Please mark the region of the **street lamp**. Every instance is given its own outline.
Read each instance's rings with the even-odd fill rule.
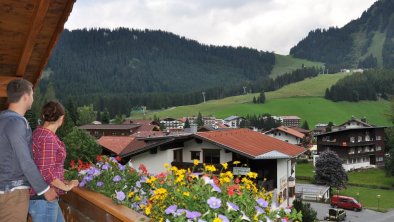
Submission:
[[[356,199],[359,203],[360,202],[359,197],[359,192],[357,192],[356,195]]]
[[[379,212],[379,200],[381,196],[382,195],[377,195],[378,205],[377,209]]]

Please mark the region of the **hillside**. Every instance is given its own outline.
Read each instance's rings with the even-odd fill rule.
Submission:
[[[304,67],[322,67],[324,64],[320,62],[314,62],[303,59],[295,58],[293,56],[289,55],[283,55],[275,54],[275,64],[271,72],[270,77],[274,78],[285,73],[288,73],[297,69],[300,69],[304,64]]]
[[[106,106],[112,114],[120,113],[129,113],[132,106],[142,105],[159,108],[182,104],[195,104],[202,101],[201,92],[205,90],[215,90],[225,95],[231,94],[235,95],[241,92],[243,84],[251,84],[268,77],[275,63],[274,53],[259,51],[251,48],[204,45],[197,42],[168,32],[149,30],[138,30],[122,28],[111,30],[107,29],[73,30],[65,30],[62,34],[49,62],[40,84],[41,91],[45,92],[49,83],[53,84],[56,93],[60,100],[64,100],[71,96],[78,105],[93,103],[100,111]],[[227,92],[234,88],[234,92]]]
[[[323,98],[325,89],[350,74],[339,73],[330,75],[320,75],[314,78],[307,79],[303,81],[286,86],[276,91],[266,93],[267,100],[265,104],[255,104],[251,103],[253,96],[257,96],[257,94],[252,94],[230,97],[219,100],[214,100],[195,105],[174,107],[166,110],[151,112],[148,113],[148,118],[154,115],[162,118],[167,117],[178,117],[196,115],[200,112],[204,115],[212,115],[218,118],[225,118],[232,115],[240,115],[269,113],[273,115],[296,115],[307,120],[310,126],[321,122],[325,123],[332,121],[339,123],[345,121],[353,115],[358,116],[366,116],[371,123],[382,125],[390,125],[390,122],[386,119],[385,114],[389,111],[390,103],[384,100],[374,101],[364,101],[356,103],[344,102],[333,102]],[[138,119],[138,116],[133,117]]]
[[[315,61],[320,61],[325,63],[330,66],[341,68],[349,68],[353,67],[366,68],[373,68],[377,67],[384,68],[394,68],[394,1],[390,0],[380,0],[375,3],[357,19],[350,22],[341,28],[332,27],[327,30],[317,29],[310,32],[307,37],[302,40],[290,50],[290,54],[295,57]]]

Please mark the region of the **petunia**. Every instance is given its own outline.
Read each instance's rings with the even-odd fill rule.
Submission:
[[[85,181],[81,181],[79,184],[79,187],[83,187],[87,184],[86,183]]]
[[[213,189],[213,191],[215,191],[221,193],[221,189],[214,183],[211,183],[211,185]]]
[[[188,219],[192,219],[192,220],[197,218],[201,216],[201,213],[196,211],[188,211],[186,212],[186,216]]]
[[[268,207],[268,202],[262,198],[260,198],[256,200],[259,205],[264,208],[267,207]]]
[[[105,163],[102,167],[103,170],[108,170],[109,168],[109,164],[107,163]]]
[[[258,215],[266,213],[265,212],[263,209],[258,206],[255,206],[255,207],[257,214]]]
[[[211,209],[218,209],[221,205],[221,200],[215,197],[210,197],[207,201],[208,204]]]
[[[101,181],[98,181],[96,184],[97,187],[101,187],[105,184]]]
[[[122,178],[118,175],[116,175],[113,179],[114,182],[118,182],[122,180]]]
[[[239,209],[239,207],[235,204],[231,202],[227,202],[227,206],[229,211],[233,210],[234,211],[238,211]]]
[[[229,222],[229,219],[224,215],[220,214],[219,213],[218,218],[220,218],[222,222]]]
[[[241,220],[251,221],[249,220],[251,219],[247,216],[245,214],[242,210],[241,212],[243,216],[242,215]]]
[[[118,191],[120,192],[115,191],[116,193],[116,199],[120,201],[123,201],[124,200],[126,196],[123,191]]]
[[[177,205],[172,205],[168,207],[165,211],[166,214],[174,214],[175,213],[177,209]]]
[[[119,169],[122,171],[126,170],[126,167],[124,165],[120,164],[118,164]]]

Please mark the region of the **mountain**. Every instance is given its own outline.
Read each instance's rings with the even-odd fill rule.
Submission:
[[[341,28],[333,27],[326,29],[317,29],[310,32],[307,37],[302,40],[290,50],[290,54],[295,57],[315,61],[323,62],[327,65],[339,68],[353,68],[357,67],[362,68],[394,68],[394,1],[390,0],[380,0],[375,3],[357,19],[350,22]]]
[[[55,48],[40,82],[40,90],[45,93],[48,84],[52,84],[58,98],[63,102],[70,96],[79,105],[93,103],[97,109],[102,110],[106,107],[110,110],[111,114],[122,113],[129,113],[132,106],[144,105],[150,108],[159,108],[182,104],[194,104],[202,101],[201,92],[205,90],[214,90],[216,94],[225,96],[228,90],[243,91],[242,85],[252,84],[269,77],[275,63],[275,54],[242,47],[215,46],[201,44],[196,41],[184,38],[168,32],[149,30],[139,30],[120,28],[112,30],[101,29],[65,30],[62,34]]]

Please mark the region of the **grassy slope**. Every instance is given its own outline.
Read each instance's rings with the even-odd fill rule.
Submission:
[[[289,55],[285,56],[283,55],[275,54],[275,65],[270,75],[270,77],[275,77],[283,74],[287,72],[290,72],[297,69],[301,68],[303,63],[306,67],[310,67],[314,66],[319,67],[323,66],[323,63],[318,62],[314,62],[302,59],[295,58]]]
[[[389,125],[390,123],[383,114],[388,112],[390,104],[386,101],[364,101],[356,103],[344,102],[340,102],[336,103],[322,98],[324,94],[325,89],[347,74],[335,74],[333,75],[323,75],[286,86],[276,91],[266,93],[267,100],[265,104],[255,104],[251,103],[253,96],[258,96],[258,94],[252,94],[230,97],[220,100],[213,100],[205,103],[194,105],[177,107],[157,112],[152,112],[147,115],[151,118],[154,114],[161,118],[170,117],[177,117],[197,115],[199,111],[204,115],[212,115],[218,118],[225,118],[232,115],[240,115],[269,113],[273,115],[297,115],[307,120],[310,126],[321,122],[324,123],[331,121],[338,123],[344,122],[353,115],[360,117],[365,116],[371,123],[379,125]],[[132,118],[138,118],[137,115]]]
[[[367,55],[371,54],[377,58],[378,63],[378,67],[383,67],[383,60],[382,55],[383,45],[385,41],[385,38],[386,34],[384,33],[376,32],[373,38],[371,46],[370,46],[366,55],[369,56]]]

